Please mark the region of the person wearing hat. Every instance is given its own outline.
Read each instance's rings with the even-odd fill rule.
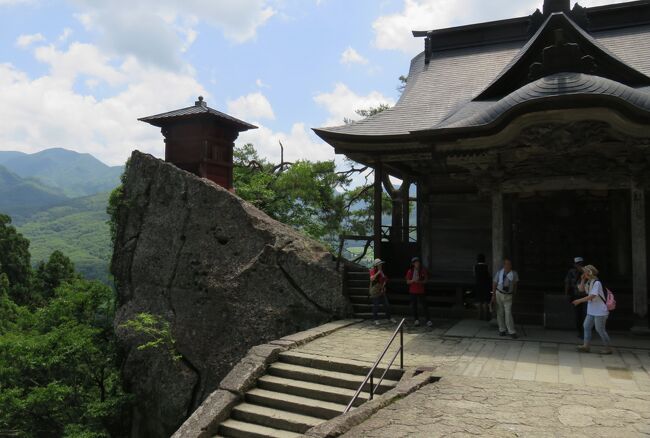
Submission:
[[[425,282],[429,279],[428,271],[423,267],[419,258],[415,256],[411,261],[411,265],[406,274],[406,282],[408,286],[410,297],[413,317],[415,326],[419,326],[420,322],[418,312],[418,306],[422,306],[427,326],[430,327],[433,325],[429,315],[428,307],[426,299]]]
[[[565,296],[572,302],[585,296],[584,292],[579,290],[579,286],[583,272],[584,264],[584,258],[580,257],[575,257],[573,266],[569,270],[565,278]],[[586,304],[575,305],[575,320],[578,337],[582,339],[584,332],[583,324],[586,316]]]
[[[517,291],[519,279],[517,272],[513,270],[513,265],[511,260],[507,258],[504,261],[503,268],[496,273],[493,280],[492,295],[492,304],[496,304],[497,310],[497,318],[500,336],[509,336],[514,339],[518,338],[512,313],[512,308],[515,294]]]
[[[378,309],[380,305],[384,305],[385,312],[388,319],[393,323],[397,322],[391,317],[390,310],[390,306],[386,292],[386,287],[388,279],[383,270],[385,262],[380,259],[375,259],[370,270],[370,283],[369,294],[372,301],[372,306],[373,318],[376,325],[379,325]]]
[[[610,338],[606,330],[606,323],[609,315],[609,311],[606,302],[606,295],[602,283],[598,277],[599,272],[597,268],[592,265],[588,265],[583,268],[583,272],[579,286],[579,290],[583,291],[587,295],[582,298],[572,301],[575,306],[587,303],[587,315],[584,321],[584,333],[583,344],[577,347],[578,351],[587,353],[590,352],[590,345],[594,326],[602,341],[605,347],[599,352],[602,354],[612,354],[610,343]]]

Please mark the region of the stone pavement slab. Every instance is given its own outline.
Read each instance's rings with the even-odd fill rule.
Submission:
[[[504,438],[525,436],[546,437],[639,437],[650,435],[650,392],[619,392],[607,389],[493,378],[489,379],[460,376],[448,376],[383,409],[363,423],[355,427],[343,436],[347,437],[390,438],[404,437],[479,436]]]

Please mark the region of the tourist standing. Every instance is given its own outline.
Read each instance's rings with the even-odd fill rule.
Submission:
[[[479,306],[479,319],[489,321],[491,318],[490,304],[492,299],[492,278],[489,271],[489,268],[486,262],[486,258],[484,254],[479,254],[477,257],[477,261],[474,267],[474,272],[475,284],[474,293]]]
[[[500,337],[508,335],[514,339],[518,337],[515,327],[512,311],[513,299],[516,292],[519,280],[517,272],[513,270],[512,260],[505,258],[503,268],[496,273],[493,280],[492,295],[492,304],[496,304],[497,308],[497,317]]]
[[[380,259],[376,259],[370,271],[370,284],[369,293],[372,303],[373,318],[376,325],[379,325],[378,309],[380,305],[383,305],[387,318],[391,320],[394,324],[396,321],[391,317],[390,310],[390,305],[388,300],[386,287],[388,279],[383,270],[385,262]]]
[[[579,286],[579,290],[583,291],[587,295],[582,298],[573,301],[575,307],[587,302],[587,314],[584,323],[584,332],[583,345],[578,346],[578,351],[583,352],[589,352],[594,326],[602,341],[605,347],[599,352],[602,354],[612,354],[610,343],[610,338],[606,330],[606,324],[609,314],[607,304],[606,292],[601,282],[598,277],[599,271],[592,265],[588,265],[583,268],[583,272]]]
[[[424,315],[426,320],[426,324],[429,328],[433,325],[429,315],[428,307],[426,299],[425,283],[429,278],[428,271],[423,267],[419,258],[415,256],[411,261],[411,265],[406,274],[406,281],[409,291],[413,317],[415,326],[419,326],[420,322],[418,312],[418,307],[422,306]]]
[[[585,296],[584,291],[579,291],[579,286],[583,272],[584,264],[584,259],[581,257],[574,257],[574,265],[569,270],[565,278],[565,295],[571,303]],[[574,306],[577,333],[579,338],[583,339],[584,330],[583,326],[586,315],[586,304],[582,303]]]

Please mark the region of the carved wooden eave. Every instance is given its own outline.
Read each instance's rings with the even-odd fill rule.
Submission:
[[[473,184],[480,190],[490,190],[497,186],[506,191],[520,191],[539,190],[544,187],[552,190],[583,188],[618,189],[628,187],[632,179],[644,187],[650,187],[650,137],[632,137],[626,132],[618,131],[605,121],[586,121],[564,122],[551,123],[547,121],[526,127],[511,141],[498,147],[476,151],[474,155],[461,154],[456,150],[445,156],[439,155],[439,159],[444,160],[447,169],[456,169],[449,175],[459,181]]]

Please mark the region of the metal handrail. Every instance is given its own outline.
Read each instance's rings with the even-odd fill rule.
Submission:
[[[369,400],[372,400],[376,389],[380,386],[389,370],[392,366],[399,353],[400,356],[400,369],[404,370],[404,359],[403,328],[405,323],[405,319],[402,319],[398,325],[393,335],[386,345],[384,349],[380,354],[344,411],[343,414],[348,413],[362,392],[365,385],[369,383]],[[399,332],[400,338],[400,346],[386,367],[386,368],[378,383],[374,386],[374,373],[390,348]]]

